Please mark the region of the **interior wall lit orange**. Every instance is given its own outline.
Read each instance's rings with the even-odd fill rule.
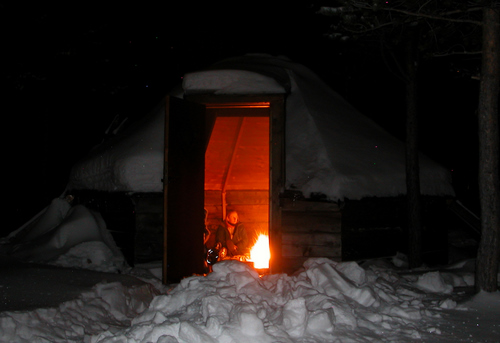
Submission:
[[[205,190],[269,190],[269,119],[265,117],[217,117],[206,152],[205,173]]]
[[[269,146],[270,139],[269,132],[269,117],[254,116],[250,117],[238,116],[220,116],[216,118],[207,148],[205,158],[205,204],[209,212],[209,221],[212,231],[216,228],[217,223],[223,219],[224,200],[227,194],[227,207],[238,211],[241,220],[254,241],[260,233],[268,234],[269,224],[269,155],[270,151]]]

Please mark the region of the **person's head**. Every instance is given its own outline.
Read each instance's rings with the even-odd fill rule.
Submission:
[[[235,226],[238,222],[238,214],[236,211],[232,210],[227,213],[226,219],[226,223],[232,226]]]

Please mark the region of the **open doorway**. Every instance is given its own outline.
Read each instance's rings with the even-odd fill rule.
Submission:
[[[238,104],[213,104],[207,105],[207,117],[212,118],[209,133],[209,139],[205,155],[205,208],[208,213],[207,218],[207,227],[209,234],[206,246],[211,249],[216,244],[216,229],[230,211],[237,211],[239,218],[247,232],[249,247],[254,245],[260,235],[269,236],[270,190],[270,119],[268,103],[240,103]]]
[[[204,250],[203,230],[204,226],[203,207],[208,211],[208,225],[213,231],[223,219],[229,208],[236,210],[247,227],[251,239],[255,240],[258,234],[267,232],[270,251],[269,272],[280,273],[282,256],[280,192],[284,190],[284,95],[272,95],[221,96],[220,95],[187,95],[185,100],[167,97],[165,128],[165,152],[163,217],[164,225],[163,280],[178,281],[182,277],[203,272]]]

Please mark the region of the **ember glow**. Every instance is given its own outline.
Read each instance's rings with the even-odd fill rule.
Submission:
[[[250,259],[254,264],[254,268],[258,269],[262,269],[269,268],[270,253],[269,246],[269,239],[268,235],[260,234],[255,244],[252,248],[250,252]]]

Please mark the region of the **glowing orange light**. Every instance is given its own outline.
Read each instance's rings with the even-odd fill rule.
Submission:
[[[252,248],[250,252],[250,259],[254,264],[254,268],[259,269],[264,269],[269,268],[270,253],[269,244],[269,239],[268,235],[260,234],[255,244]]]

